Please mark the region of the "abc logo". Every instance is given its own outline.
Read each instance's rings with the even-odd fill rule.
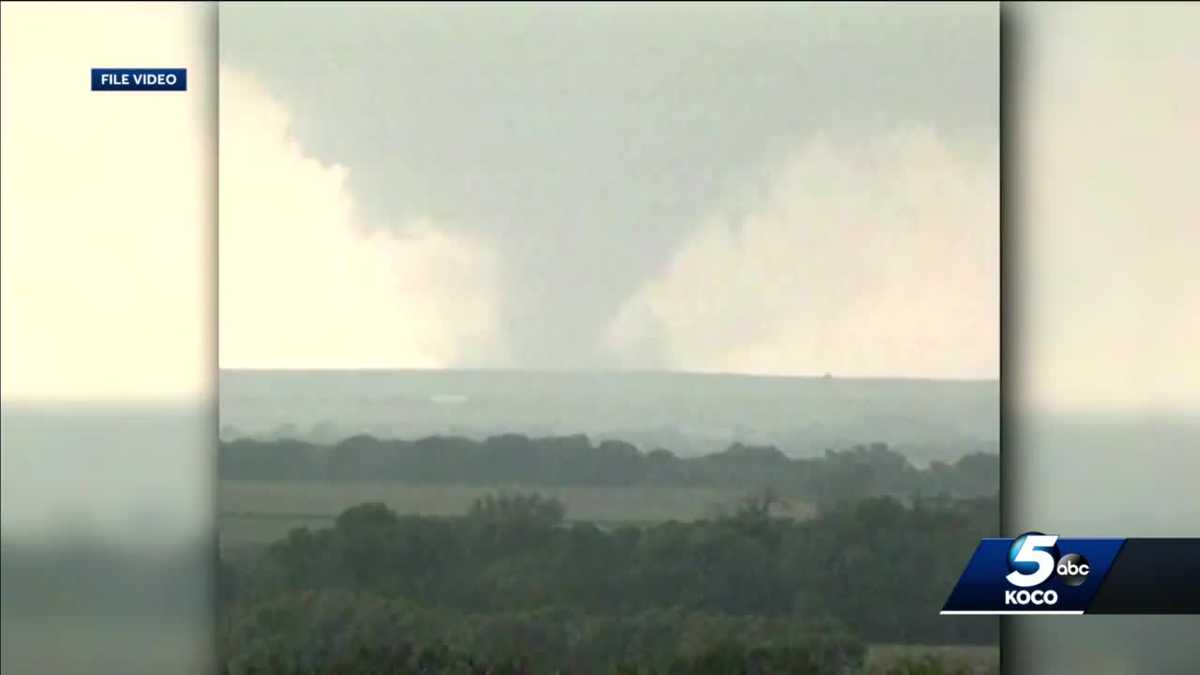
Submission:
[[[1077,553],[1072,553],[1063,556],[1059,559],[1055,569],[1057,575],[1064,584],[1073,587],[1081,585],[1085,582],[1090,571],[1090,566],[1086,558]]]
[[[1013,541],[1008,554],[1008,564],[1010,572],[1005,578],[1011,584],[1022,590],[1005,592],[1005,604],[1019,604],[1054,605],[1059,597],[1054,590],[1024,590],[1040,585],[1056,574],[1064,585],[1075,587],[1084,583],[1090,571],[1090,565],[1082,555],[1075,553],[1060,556],[1057,544],[1058,536],[1032,532],[1021,536]]]

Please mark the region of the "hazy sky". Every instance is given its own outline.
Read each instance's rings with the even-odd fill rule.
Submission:
[[[1200,6],[1193,3],[1154,4],[1148,9],[1132,3],[1022,7],[1020,75],[1012,93],[1017,126],[1005,146],[1019,165],[1006,207],[1017,225],[1011,286],[1017,299],[1007,317],[1016,326],[1011,353],[1027,401],[1036,408],[1071,409],[1200,411],[1200,202],[1196,191],[1200,150],[1200,45],[1196,40]]]
[[[717,5],[589,6],[233,5],[221,6],[221,362],[224,367],[395,367],[656,368],[767,373],[995,377],[998,371],[998,10],[996,6]]]
[[[2,157],[0,215],[2,226],[2,368],[4,400],[189,399],[209,393],[215,378],[211,327],[214,321],[215,139],[215,6],[174,3],[4,3],[2,49]],[[188,68],[190,75],[187,93],[112,93],[89,91],[89,68],[108,65],[147,66],[155,63]]]

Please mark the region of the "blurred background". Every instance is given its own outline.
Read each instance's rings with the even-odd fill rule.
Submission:
[[[215,228],[216,8],[213,4],[21,5],[2,5],[2,347],[3,673],[204,672],[209,654],[215,374]],[[1199,536],[1200,402],[1200,300],[1193,260],[1200,247],[1200,205],[1192,192],[1200,148],[1200,47],[1194,39],[1200,18],[1197,5],[1074,5],[1007,5],[1004,10],[1005,395],[1005,526],[1009,534],[1032,529],[1082,536]],[[1005,672],[1036,673],[1195,673],[1199,617],[1033,618],[1006,619]],[[103,96],[86,91],[89,67],[160,62],[190,69],[188,94]]]
[[[1008,408],[1003,412],[1002,499],[1006,536],[1032,530],[1080,536],[1200,536],[1200,371],[1200,284],[1194,258],[1200,249],[1200,203],[1195,196],[1196,157],[1200,156],[1200,42],[1200,6],[1193,4],[1012,4],[1003,10],[1003,213],[1005,244],[1002,388]],[[1194,637],[1200,634],[1200,616],[1086,616],[1076,621],[1047,617],[1006,617],[1002,631],[1002,657],[1005,673],[1195,673],[1200,667]]]
[[[209,570],[213,555],[212,516],[215,365],[214,311],[216,5],[210,4],[3,4],[2,9],[2,207],[2,365],[2,559],[0,563],[3,647],[0,668],[3,673],[205,673],[210,656]],[[114,65],[187,67],[189,91],[112,95],[89,92],[89,68]]]

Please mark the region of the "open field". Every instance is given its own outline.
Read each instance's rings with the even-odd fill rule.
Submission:
[[[699,487],[625,486],[555,486],[508,484],[486,485],[416,485],[396,483],[279,483],[222,481],[219,486],[220,533],[223,544],[263,543],[282,537],[293,527],[327,527],[336,515],[349,507],[369,501],[383,502],[399,513],[440,516],[464,514],[475,499],[488,494],[534,492],[559,499],[565,506],[568,519],[607,523],[701,519],[732,510],[746,494],[742,491]],[[808,505],[792,500],[790,514],[802,518],[812,513]]]
[[[888,644],[870,645],[867,657],[867,675],[885,672],[905,659],[918,661],[930,655],[939,659],[948,667],[951,673],[964,672],[973,675],[987,675],[999,673],[1000,648],[996,645],[949,645],[943,646]]]

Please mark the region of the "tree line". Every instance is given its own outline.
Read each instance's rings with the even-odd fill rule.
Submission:
[[[256,481],[391,481],[413,483],[522,484],[555,486],[578,485],[669,485],[730,487],[750,490],[769,485],[790,495],[803,496],[821,502],[878,495],[945,494],[961,497],[988,496],[997,493],[999,482],[998,454],[969,453],[953,463],[935,462],[920,470],[902,454],[882,443],[828,451],[821,457],[791,458],[774,446],[731,445],[724,452],[695,457],[680,457],[661,447],[644,453],[628,442],[609,440],[595,444],[585,435],[538,438],[506,433],[480,441],[459,437],[434,436],[416,440],[385,440],[361,434],[330,445],[287,439],[264,441],[244,438],[219,444],[219,471],[221,479]]]
[[[260,551],[221,560],[222,659],[230,672],[451,672],[698,673],[844,673],[860,668],[866,643],[995,644],[998,624],[992,619],[941,618],[937,611],[979,538],[995,534],[998,514],[996,498],[917,498],[906,502],[887,496],[840,502],[808,520],[772,517],[770,492],[749,498],[736,513],[708,520],[604,529],[589,523],[568,524],[561,503],[532,494],[491,496],[477,500],[466,515],[447,518],[397,514],[381,504],[363,504],[343,512],[329,529],[298,529]],[[376,664],[366,669],[332,667],[346,660]],[[439,667],[418,668],[422,658],[433,659]],[[492,670],[471,670],[482,662]]]

